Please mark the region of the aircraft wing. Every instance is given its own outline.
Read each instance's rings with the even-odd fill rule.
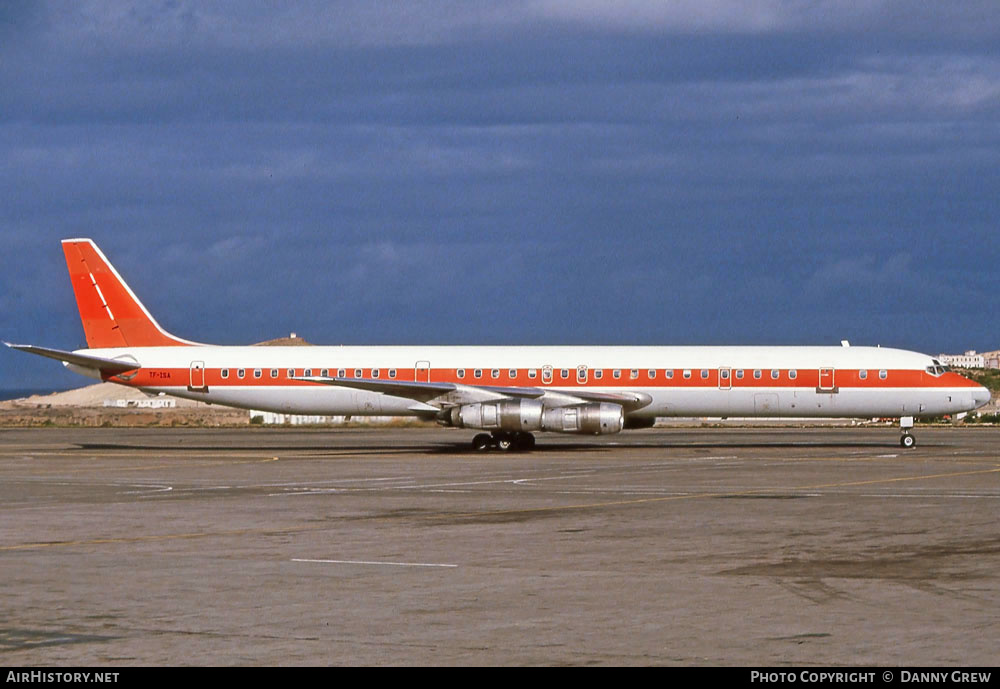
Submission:
[[[358,389],[411,399],[423,403],[434,399],[440,407],[513,397],[518,398],[539,399],[550,402],[552,406],[565,406],[587,402],[609,402],[619,404],[627,411],[633,411],[651,403],[652,398],[644,393],[622,392],[600,392],[580,390],[557,390],[534,387],[514,387],[465,385],[443,382],[434,383],[339,377],[313,377],[293,377],[297,380]]]
[[[13,349],[30,353],[82,367],[98,370],[103,374],[114,375],[139,369],[140,365],[134,362],[110,359],[60,350],[29,345],[21,345],[4,342],[5,345]]]
[[[310,377],[295,377],[291,379],[302,381],[345,387],[381,393],[393,396],[412,399],[423,402],[455,391],[459,387],[451,383],[437,383],[415,382],[375,379],[312,376]]]
[[[560,393],[572,397],[576,397],[584,401],[599,402],[607,402],[620,404],[626,412],[634,411],[648,405],[652,402],[652,398],[649,394],[634,392],[607,392],[585,391],[574,390]]]

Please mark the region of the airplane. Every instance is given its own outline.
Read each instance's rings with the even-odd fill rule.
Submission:
[[[990,392],[927,355],[893,348],[838,346],[216,346],[184,340],[167,332],[153,318],[92,239],[63,239],[62,245],[88,347],[72,351],[5,343],[13,349],[54,359],[79,374],[145,391],[240,408],[296,414],[401,416],[435,420],[442,425],[483,431],[471,440],[474,450],[526,450],[535,446],[535,432],[602,435],[652,426],[658,417],[700,417],[900,418],[901,447],[914,448],[913,419],[970,411],[989,402]]]

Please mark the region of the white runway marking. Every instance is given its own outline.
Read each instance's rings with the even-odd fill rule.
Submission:
[[[127,495],[132,494],[137,494],[141,497],[153,493],[169,492],[173,490],[173,486],[153,485],[139,485],[137,486],[133,484],[132,487],[139,488],[140,490],[123,491],[122,493]]]
[[[372,565],[410,567],[427,567],[450,568],[457,568],[458,564],[430,563],[413,563],[380,561],[363,561],[341,560],[309,559],[302,559],[294,558],[290,561],[297,562],[343,564]]]

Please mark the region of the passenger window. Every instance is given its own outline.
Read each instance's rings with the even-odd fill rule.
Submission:
[[[683,372],[683,377],[686,379],[690,379],[692,374],[691,375],[691,370],[687,369],[686,368]]]
[[[736,380],[737,379],[743,379],[744,375],[744,373],[742,369],[738,369],[735,373]]]
[[[771,378],[776,381],[779,377],[780,373],[780,371],[776,369],[772,369],[771,372]]]
[[[656,375],[656,370],[652,369],[649,369],[647,373],[648,373],[648,377],[651,379],[655,379]]]
[[[630,374],[630,378],[634,380],[637,379],[639,374],[638,369],[631,369]]]
[[[728,380],[730,376],[730,371],[725,369],[720,370],[720,375],[723,380]]]
[[[393,379],[396,378],[396,369],[390,369],[389,372],[389,378]]]
[[[323,377],[328,377],[329,372],[328,369],[321,369],[321,371],[320,375]]]
[[[509,369],[508,374],[509,378],[513,379],[517,377],[517,369]]]
[[[560,370],[560,374],[562,379],[567,379],[569,376],[569,370],[564,368]]]
[[[287,374],[288,377],[291,378],[295,377],[295,369],[288,369]]]
[[[789,372],[789,378],[793,380],[797,378],[797,371],[793,369],[792,368]]]
[[[463,369],[458,369],[456,372],[457,377],[460,379],[464,379],[465,375],[465,370]]]
[[[312,370],[310,369],[305,369],[303,372],[303,376],[306,377],[311,377],[312,375]]]
[[[478,379],[482,377],[482,369],[475,369],[474,372],[474,377]]]
[[[222,369],[221,372],[221,378],[226,379],[229,377],[229,370],[227,369]]]
[[[337,376],[341,378],[342,378],[346,377],[346,373],[345,369],[338,369]]]
[[[593,375],[595,379],[602,379],[603,375],[603,370],[601,369],[596,369],[593,371]]]
[[[759,369],[755,369],[753,375],[755,379],[760,379],[762,376],[762,371]]]
[[[363,369],[355,369],[354,373],[354,377],[357,378],[362,378],[363,373]]]
[[[495,379],[499,378],[500,373],[499,369],[492,369],[491,372],[491,376],[494,380]]]
[[[379,378],[380,373],[380,369],[372,369],[371,377],[374,378]]]
[[[667,379],[672,379],[674,376],[674,371],[672,370],[665,370],[665,374]]]
[[[887,370],[880,370],[879,373],[879,378],[883,380],[887,379]]]
[[[528,375],[529,379],[535,379],[537,376],[537,370],[535,369],[529,369],[528,371]]]
[[[613,377],[616,379],[620,379],[621,375],[621,371],[620,369],[617,369],[613,370]]]
[[[709,371],[706,369],[702,369],[700,374],[702,379],[707,379],[709,376]]]
[[[867,379],[867,370],[860,370],[859,373],[859,377],[862,381]]]
[[[254,370],[254,378],[259,380],[262,376],[262,369],[258,368]]]
[[[245,369],[238,369],[237,373],[237,377],[241,379],[245,377]]]

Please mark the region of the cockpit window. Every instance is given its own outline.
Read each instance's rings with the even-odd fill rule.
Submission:
[[[951,370],[948,366],[940,365],[935,359],[934,361],[934,365],[926,367],[926,371],[931,374],[935,376],[939,376]]]

